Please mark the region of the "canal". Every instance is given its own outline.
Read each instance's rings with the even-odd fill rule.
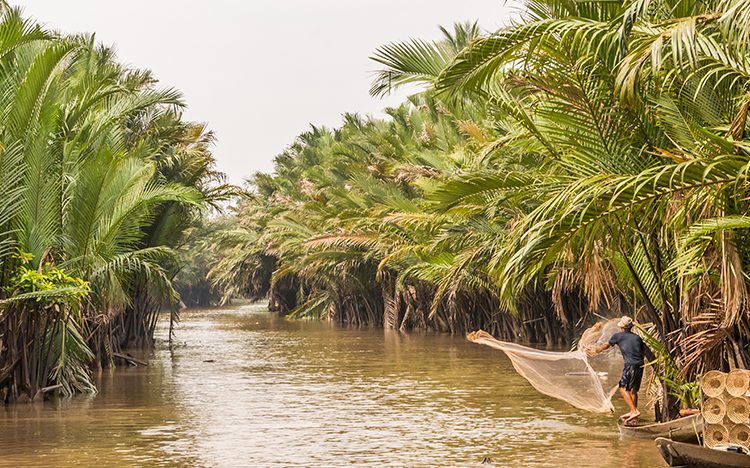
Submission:
[[[262,303],[215,309],[183,311],[173,350],[166,346],[166,327],[160,327],[157,348],[149,354],[133,356],[150,359],[149,367],[118,367],[115,371],[105,370],[95,375],[100,394],[38,403],[0,407],[0,466],[16,467],[83,466],[144,467],[169,466],[212,467],[575,467],[665,467],[652,441],[620,440],[614,416],[590,414],[541,394],[516,373],[502,351],[468,342],[463,336],[429,333],[405,333],[375,329],[343,329],[323,322],[289,321],[270,315]],[[618,414],[627,411],[619,396],[614,397]],[[480,464],[487,457],[493,464]]]

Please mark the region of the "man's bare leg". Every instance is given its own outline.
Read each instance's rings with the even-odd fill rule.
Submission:
[[[626,392],[630,395],[633,406],[630,414],[626,421],[633,421],[637,420],[641,413],[637,408],[638,400],[638,396],[637,391],[633,390]]]
[[[628,421],[636,417],[640,416],[640,414],[635,406],[631,392],[627,390],[623,387],[620,387],[620,392],[631,411],[625,415],[621,416],[621,418]]]

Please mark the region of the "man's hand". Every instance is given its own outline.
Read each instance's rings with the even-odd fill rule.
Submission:
[[[594,356],[599,354],[603,351],[610,348],[610,347],[609,343],[605,343],[599,346],[593,345],[587,347],[586,352],[587,356]]]

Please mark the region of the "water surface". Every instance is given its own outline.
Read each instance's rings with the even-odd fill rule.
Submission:
[[[322,322],[288,321],[270,315],[262,304],[217,309],[184,311],[173,350],[165,346],[166,327],[159,328],[159,347],[148,356],[149,367],[120,367],[95,374],[100,394],[33,404],[0,406],[0,467],[84,466],[307,467],[485,467],[480,462],[488,456],[495,467],[666,467],[651,441],[620,440],[614,416],[590,414],[538,393],[516,373],[502,351],[468,342],[463,336],[427,333],[405,333],[375,329],[341,329]],[[614,399],[619,413],[627,411],[619,396]]]

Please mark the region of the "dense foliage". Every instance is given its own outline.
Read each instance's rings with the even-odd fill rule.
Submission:
[[[77,390],[94,391],[86,367],[108,365],[123,346],[150,346],[158,313],[166,303],[176,320],[180,300],[172,285],[172,278],[179,268],[174,250],[183,244],[185,231],[200,217],[201,208],[220,199],[228,188],[216,185],[222,175],[214,171],[210,147],[213,138],[204,125],[183,121],[179,112],[183,105],[179,91],[159,88],[150,72],[126,68],[117,62],[112,49],[95,44],[92,36],[54,34],[20,15],[20,11],[3,6],[0,21],[0,284],[5,298],[0,305],[0,400],[14,400],[22,396],[41,397],[48,388],[59,386],[65,395]]]
[[[255,196],[239,204],[237,226],[225,232],[224,245],[232,254],[213,270],[214,279],[229,293],[269,294],[271,308],[296,316],[313,315],[345,323],[424,328],[462,332],[481,327],[503,337],[552,342],[572,336],[598,315],[633,314],[647,326],[663,377],[676,389],[705,369],[750,366],[747,271],[750,260],[748,186],[750,162],[747,116],[750,105],[750,4],[747,0],[599,2],[529,0],[522,21],[482,36],[474,25],[458,25],[435,44],[417,40],[381,47],[372,58],[383,66],[372,87],[373,94],[386,93],[406,83],[423,83],[426,89],[399,108],[389,110],[389,122],[349,115],[340,129],[313,128],[277,158],[274,175],[256,174],[251,183]],[[664,418],[675,412],[665,388]]]

